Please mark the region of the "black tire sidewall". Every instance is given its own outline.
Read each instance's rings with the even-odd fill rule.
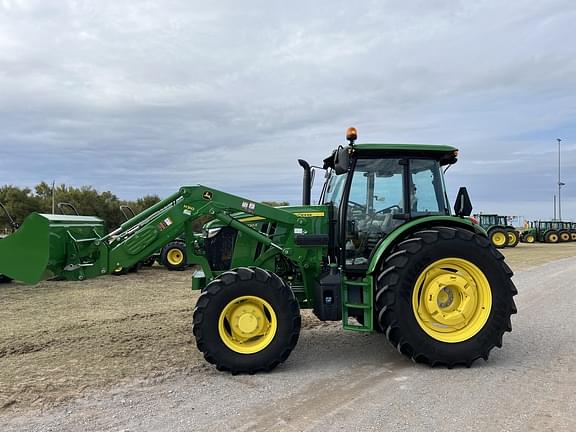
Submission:
[[[411,257],[401,273],[397,289],[398,299],[395,305],[399,319],[396,324],[400,327],[400,333],[413,349],[413,356],[417,356],[419,351],[426,352],[435,352],[438,359],[448,363],[462,359],[473,360],[483,355],[487,345],[499,339],[505,330],[504,325],[508,320],[510,313],[509,305],[511,301],[511,295],[508,289],[509,285],[509,278],[501,269],[490,250],[490,245],[480,248],[472,246],[471,241],[466,241],[457,237],[449,240],[440,238],[433,244],[423,243],[423,248]],[[431,264],[443,258],[462,258],[477,266],[484,274],[489,283],[492,297],[492,307],[487,320],[482,329],[468,340],[456,343],[449,343],[436,340],[422,329],[415,316],[415,312],[412,305],[412,298],[416,281],[423,271]]]
[[[166,268],[170,270],[184,270],[187,265],[187,256],[186,245],[181,242],[171,242],[162,249],[161,257],[161,261]],[[168,254],[175,249],[180,251],[182,255],[182,262],[176,265],[169,262],[168,258]]]
[[[550,231],[545,234],[545,242],[548,243],[558,243],[559,241],[559,235],[558,233],[554,231]],[[556,241],[551,241],[550,238],[552,235],[556,235],[557,239]]]
[[[291,350],[285,353],[287,346],[294,345],[297,340],[300,328],[300,318],[298,304],[289,288],[278,278],[276,287],[273,280],[266,282],[254,279],[248,280],[236,280],[232,285],[224,285],[219,279],[210,284],[218,284],[218,295],[213,295],[209,283],[203,295],[211,297],[209,301],[202,309],[201,336],[202,342],[205,346],[205,355],[218,359],[217,366],[226,370],[243,372],[248,371],[269,370],[285,359]],[[276,333],[270,344],[260,351],[252,354],[243,354],[233,351],[223,342],[218,329],[220,316],[225,307],[235,299],[246,296],[252,296],[260,298],[268,303],[276,315],[277,325]],[[195,325],[194,333],[198,336],[198,330]],[[292,339],[296,333],[296,341]]]
[[[514,241],[510,243],[510,241],[508,241],[507,246],[508,247],[516,247],[520,241],[520,235],[518,231],[511,229],[509,229],[507,233],[507,235],[511,235],[510,234],[514,235]]]
[[[508,236],[507,231],[501,228],[494,228],[488,231],[488,237],[492,245],[497,248],[500,249],[504,248],[508,246]],[[492,240],[495,233],[499,233],[503,234],[506,240],[503,245],[496,245]]]

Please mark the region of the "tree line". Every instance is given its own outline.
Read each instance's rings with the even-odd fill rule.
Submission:
[[[32,212],[47,213],[53,213],[53,196],[54,192],[54,213],[61,214],[74,214],[71,208],[58,208],[58,203],[68,203],[74,206],[80,215],[97,216],[105,221],[107,226],[110,230],[124,222],[125,218],[120,209],[120,205],[128,205],[136,214],[158,202],[160,198],[156,195],[149,195],[130,201],[120,199],[110,191],[100,192],[90,186],[74,187],[63,184],[55,186],[53,191],[51,185],[43,182],[34,187],[34,189],[17,187],[12,185],[5,185],[0,187],[0,200],[16,223],[21,224],[27,215]],[[10,229],[9,221],[3,210],[0,209],[0,229]]]
[[[72,209],[64,207],[60,209],[57,203],[68,203],[74,206],[80,215],[96,216],[104,220],[108,229],[114,229],[126,220],[120,209],[120,205],[127,205],[137,214],[161,200],[157,195],[147,195],[132,201],[120,199],[110,191],[100,192],[90,186],[73,187],[63,184],[55,186],[53,191],[53,187],[44,181],[32,188],[21,188],[11,185],[0,186],[0,201],[6,208],[14,221],[20,225],[30,212],[53,213],[53,194],[54,196],[54,213],[60,214],[64,213],[74,214]],[[0,230],[5,231],[11,229],[9,219],[0,208]],[[272,201],[265,201],[265,203],[274,206],[281,206],[288,205],[288,202]],[[205,220],[197,221],[201,225]]]

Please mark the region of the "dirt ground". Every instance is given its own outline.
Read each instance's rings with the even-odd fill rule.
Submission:
[[[80,396],[88,390],[101,389],[136,380],[161,379],[177,374],[188,375],[209,367],[196,348],[191,331],[191,316],[198,294],[190,290],[190,271],[170,272],[157,266],[123,277],[107,276],[83,282],[45,282],[35,286],[16,284],[0,285],[0,416],[22,413],[29,409],[45,409]],[[516,272],[576,254],[576,242],[555,245],[533,244],[520,244],[517,248],[504,250],[509,265]],[[305,311],[303,318],[304,328],[328,326]]]

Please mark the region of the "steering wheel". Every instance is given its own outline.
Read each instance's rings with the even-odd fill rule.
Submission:
[[[366,206],[363,205],[353,201],[349,200],[348,203],[348,204],[353,206],[354,207],[363,211],[363,213],[366,209]]]
[[[392,209],[397,209],[400,211],[401,211],[401,207],[398,205],[393,205],[386,208],[380,210],[376,212],[375,213],[375,214],[386,213],[390,213]]]

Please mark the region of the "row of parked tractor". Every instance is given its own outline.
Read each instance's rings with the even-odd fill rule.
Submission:
[[[543,243],[554,243],[576,241],[576,222],[554,221],[533,221],[528,223],[524,228],[520,229],[516,228],[509,223],[510,217],[496,214],[479,214],[474,216],[482,227],[487,231],[489,239],[496,248],[515,247],[519,242],[528,243],[542,242]]]

